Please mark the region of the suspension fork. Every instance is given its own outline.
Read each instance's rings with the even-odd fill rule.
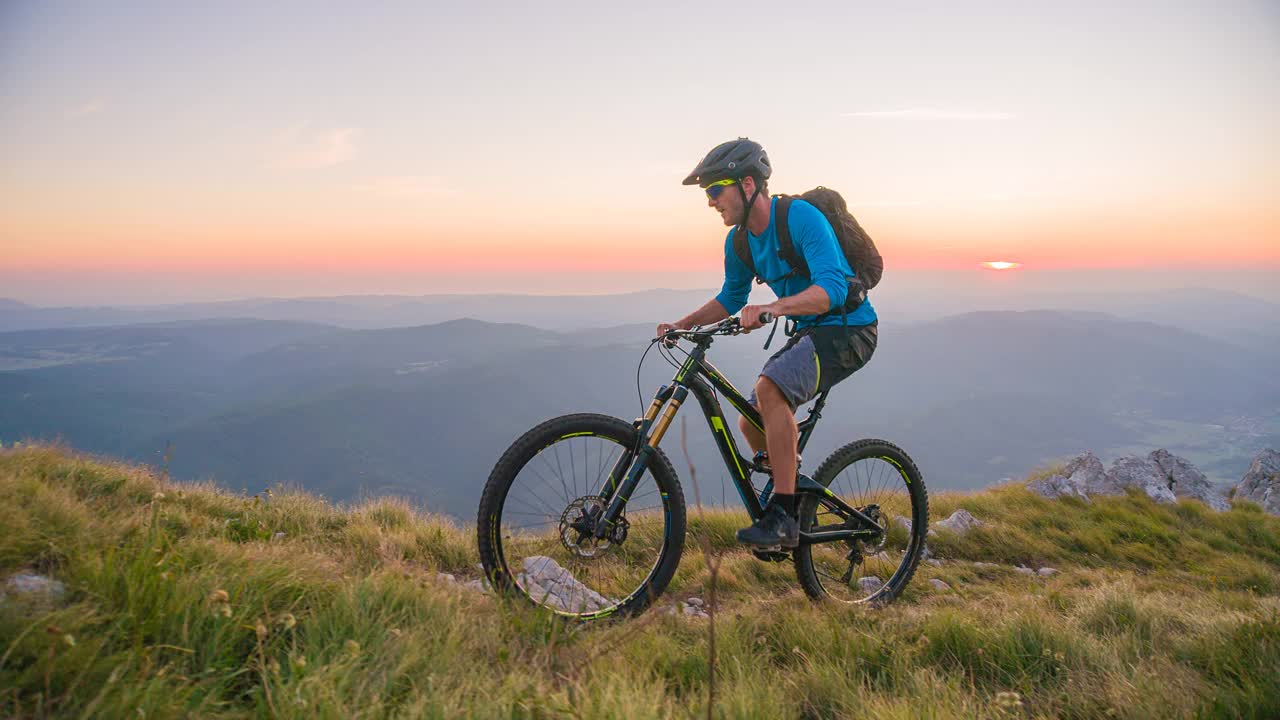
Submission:
[[[630,498],[669,427],[676,413],[688,395],[688,387],[677,384],[671,387],[670,400],[655,422],[646,442],[641,446],[616,492],[612,494],[605,511],[596,525],[594,534],[597,539],[603,539],[617,521]],[[640,419],[641,427],[646,427],[656,415],[668,388],[664,388],[655,399],[645,417]],[[609,482],[611,489],[616,477],[622,472],[629,459],[625,454],[611,473]]]

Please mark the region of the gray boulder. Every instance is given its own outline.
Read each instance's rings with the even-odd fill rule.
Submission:
[[[11,603],[25,607],[33,611],[47,611],[60,604],[65,596],[65,586],[62,582],[38,574],[24,572],[9,576],[0,592],[0,606]]]
[[[523,571],[517,575],[517,581],[535,601],[559,610],[578,613],[602,609],[614,603],[577,580],[569,570],[559,565],[554,559],[544,556],[531,556],[523,560]]]
[[[1158,503],[1170,504],[1175,503],[1176,499],[1167,476],[1152,459],[1127,456],[1115,460],[1106,477],[1106,491],[1090,487],[1090,492],[1096,494],[1122,494],[1126,488],[1133,488],[1140,490]]]
[[[956,511],[949,517],[936,523],[929,530],[927,534],[933,535],[937,529],[945,529],[953,532],[957,534],[963,534],[974,528],[982,527],[986,524],[979,520],[966,510],[961,509]]]
[[[1262,506],[1266,512],[1280,516],[1280,453],[1273,449],[1264,449],[1255,456],[1248,470],[1235,489],[1235,497],[1252,501]]]
[[[1027,489],[1049,499],[1065,496],[1076,497],[1087,501],[1089,488],[1101,486],[1105,483],[1106,472],[1100,460],[1091,452],[1086,452],[1070,460],[1062,473],[1030,482]]]
[[[1229,503],[1221,491],[1208,480],[1206,476],[1191,463],[1185,459],[1170,453],[1164,449],[1159,449],[1152,452],[1149,457],[1165,476],[1175,496],[1179,498],[1189,498],[1199,500],[1215,510],[1222,511],[1229,509]]]

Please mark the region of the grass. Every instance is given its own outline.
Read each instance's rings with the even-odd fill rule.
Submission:
[[[285,491],[249,498],[202,485],[170,484],[145,469],[89,459],[55,447],[0,450],[0,572],[36,571],[65,583],[66,601],[53,607],[10,601],[0,604],[0,715],[19,717],[581,717],[586,718],[705,717],[709,674],[707,621],[654,613],[626,622],[583,627],[436,579],[437,571],[477,578],[474,532],[393,499],[339,509],[303,492]],[[1280,717],[1280,520],[1245,502],[1219,514],[1191,501],[1162,507],[1140,496],[1049,502],[1014,484],[971,494],[937,494],[930,500],[935,521],[963,507],[988,524],[960,538],[943,532],[930,541],[943,566],[923,565],[902,598],[884,610],[812,604],[803,597],[788,564],[761,564],[732,543],[743,513],[718,510],[689,514],[691,538],[669,597],[705,596],[708,572],[704,551],[719,555],[715,717],[823,718],[988,717],[1143,718]],[[1049,579],[1016,573],[1017,564],[1060,570]],[[932,592],[931,577],[950,583],[952,592]]]

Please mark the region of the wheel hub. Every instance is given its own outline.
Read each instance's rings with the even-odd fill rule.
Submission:
[[[889,534],[888,529],[888,518],[878,505],[872,504],[862,509],[863,513],[879,527],[878,540],[875,544],[865,541],[861,542],[863,554],[873,555],[883,550],[887,546]]]
[[[625,517],[620,516],[603,539],[596,538],[595,533],[599,520],[603,516],[605,509],[604,501],[597,496],[585,496],[571,501],[561,515],[559,523],[559,535],[563,546],[577,557],[592,558],[625,541],[630,526]]]

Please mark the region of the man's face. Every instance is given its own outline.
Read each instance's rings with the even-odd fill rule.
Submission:
[[[745,192],[749,198],[755,190],[753,177],[746,177],[741,180],[741,190],[735,186],[729,186],[724,189],[715,200],[708,198],[708,205],[713,208],[720,214],[725,226],[733,226],[738,224],[742,219],[744,204],[741,192]]]

